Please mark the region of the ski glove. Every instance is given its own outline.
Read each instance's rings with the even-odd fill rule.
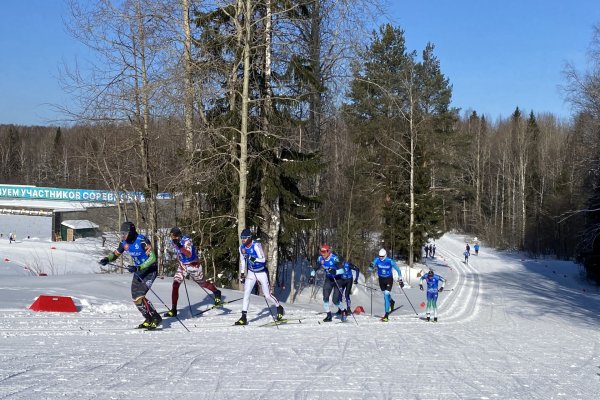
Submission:
[[[245,275],[246,274],[242,273],[240,275],[240,283],[244,284],[245,282]]]
[[[404,287],[404,283],[402,279],[399,279],[398,282],[399,286],[402,288]]]
[[[105,266],[109,263],[109,261],[108,257],[105,257],[103,258],[98,262],[102,265]]]
[[[424,290],[423,287],[423,285],[421,284],[419,284],[419,288],[422,292]]]
[[[438,290],[438,292],[442,292],[444,288],[442,287],[441,286]]]
[[[134,272],[138,271],[139,267],[134,265],[129,265],[127,268],[127,270],[131,273],[136,273]]]
[[[315,277],[313,276],[311,276],[308,281],[309,284],[314,284],[315,282]]]
[[[172,243],[178,248],[184,247],[183,246],[180,240],[172,240]]]
[[[329,274],[335,275],[336,273],[336,269],[334,268],[328,268],[328,270],[327,270]]]
[[[354,282],[354,284],[358,284],[358,279],[355,279]]]

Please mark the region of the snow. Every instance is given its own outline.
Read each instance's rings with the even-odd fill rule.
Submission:
[[[402,294],[396,285],[392,296],[401,307],[385,324],[373,316],[383,313],[382,292],[375,292],[371,303],[370,291],[359,285],[353,298],[353,308],[360,305],[368,312],[344,323],[322,323],[321,294],[306,288],[294,304],[284,303],[287,315],[303,322],[289,325],[259,327],[271,319],[263,297],[252,297],[249,312],[249,327],[231,326],[241,312],[241,300],[192,318],[183,285],[180,292],[179,317],[190,333],[175,318],[165,319],[161,330],[147,332],[133,329],[143,319],[130,300],[131,274],[102,274],[96,261],[111,248],[102,248],[98,239],[79,239],[74,242],[57,243],[35,239],[13,242],[0,238],[0,399],[420,399],[596,399],[600,393],[600,291],[583,280],[580,267],[572,263],[546,259],[529,259],[518,253],[502,253],[482,246],[479,256],[471,255],[469,265],[463,264],[465,237],[448,233],[437,241],[436,257],[420,268],[432,267],[449,281],[438,299],[440,323],[426,322],[417,317],[411,304],[422,317],[425,294],[419,290],[415,270]],[[28,308],[40,294],[72,296],[79,313],[32,312]],[[156,279],[149,298],[160,311],[165,311],[170,300],[172,278]],[[185,281],[194,313],[211,304],[204,291],[191,281]],[[240,291],[223,289],[225,300],[241,298]],[[375,286],[371,278],[359,283]],[[35,268],[49,276],[35,276]]]

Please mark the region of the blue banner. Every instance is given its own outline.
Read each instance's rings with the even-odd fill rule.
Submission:
[[[0,198],[26,199],[45,200],[67,201],[90,202],[103,202],[114,203],[116,198],[115,192],[99,190],[76,189],[50,188],[30,186],[20,186],[0,185]],[[119,192],[118,196],[121,201],[144,201],[144,196],[142,192]],[[163,199],[170,199],[174,197],[168,193],[159,193],[156,198]]]

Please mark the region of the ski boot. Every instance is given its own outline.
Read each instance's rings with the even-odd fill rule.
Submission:
[[[389,310],[390,312],[394,310],[395,304],[395,303],[394,299],[390,299],[390,310]]]
[[[276,319],[277,321],[281,321],[282,320],[285,313],[283,308],[280,304],[278,307],[277,305],[277,312]]]
[[[243,311],[242,314],[241,318],[237,321],[236,321],[234,325],[248,325],[247,319],[246,312]]]
[[[382,322],[388,322],[389,320],[389,313],[385,313],[385,314],[381,319]]]
[[[436,317],[434,317],[433,322],[438,322],[438,318]]]
[[[222,291],[218,290],[214,292],[214,306],[220,306],[222,302],[221,293],[221,292]]]
[[[426,318],[427,321],[430,322],[430,315],[427,315]]]
[[[178,312],[176,307],[173,307],[172,309],[168,311],[163,314],[163,317],[173,317],[177,316]]]
[[[153,330],[157,328],[158,328],[162,321],[162,317],[158,314],[156,314],[154,318],[151,320],[146,328],[146,330]]]
[[[323,318],[323,322],[331,322],[332,320],[332,313],[330,312],[328,312],[326,317],[325,318],[324,320]]]
[[[341,316],[343,313],[342,309],[338,309],[336,312],[337,317],[338,316]]]
[[[150,319],[146,319],[145,321],[137,326],[136,329],[147,329],[151,321]]]
[[[341,314],[341,320],[342,322],[346,322],[348,317],[348,312],[347,310],[343,310]]]

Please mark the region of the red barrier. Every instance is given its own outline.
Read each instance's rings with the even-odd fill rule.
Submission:
[[[58,296],[40,295],[29,308],[34,311],[59,312],[76,312],[78,311],[71,297],[63,296]]]

